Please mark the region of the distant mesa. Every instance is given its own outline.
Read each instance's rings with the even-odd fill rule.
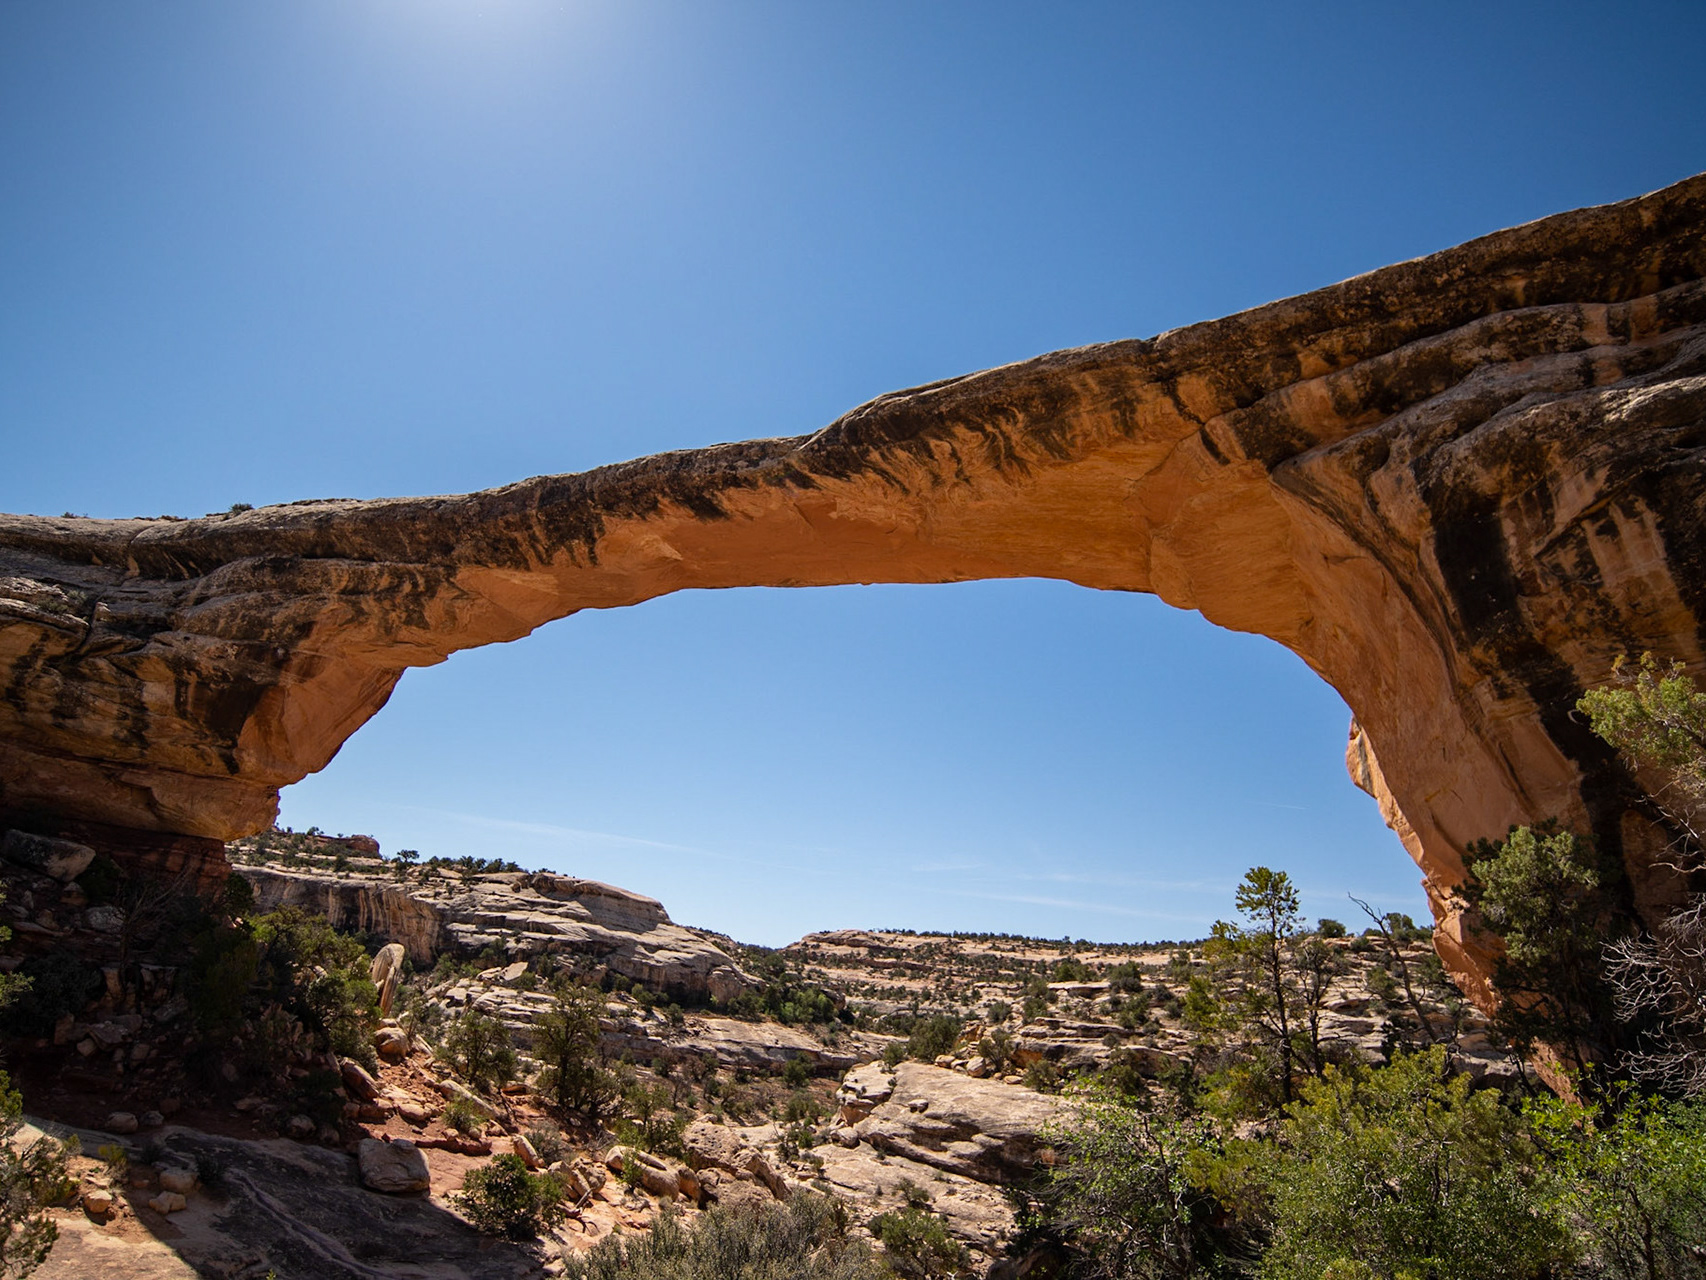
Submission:
[[[281,788],[319,769],[386,700],[402,672],[468,647],[511,640],[582,608],[630,605],[685,588],[1050,577],[1098,588],[1150,592],[1232,629],[1266,634],[1296,653],[1346,698],[1356,717],[1347,761],[1423,870],[1446,963],[1482,1000],[1489,958],[1463,931],[1449,898],[1467,842],[1552,815],[1589,830],[1631,870],[1635,910],[1662,903],[1667,891],[1652,861],[1670,835],[1657,805],[1571,711],[1620,654],[1650,650],[1701,671],[1706,597],[1706,174],[1635,200],[1558,215],[1295,298],[1149,338],[1076,349],[876,398],[811,436],[714,446],[457,497],[308,502],[177,522],[0,516],[0,797],[5,825],[213,873],[223,868],[218,842],[268,826]]]

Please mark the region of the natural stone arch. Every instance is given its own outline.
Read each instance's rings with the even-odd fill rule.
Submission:
[[[1702,443],[1706,432],[1706,175],[1634,201],[1561,215],[1282,302],[1155,337],[1073,350],[877,398],[812,436],[715,446],[458,497],[301,503],[187,522],[0,518],[0,804],[18,821],[74,820],[220,840],[260,828],[274,816],[278,789],[326,765],[346,738],[382,706],[402,671],[471,646],[509,640],[582,608],[627,606],[677,589],[1039,577],[1155,594],[1221,625],[1277,639],[1334,686],[1357,715],[1347,759],[1423,870],[1446,960],[1482,1000],[1489,957],[1462,932],[1449,898],[1467,841],[1552,815],[1591,828],[1612,851],[1646,831],[1628,851],[1638,900],[1663,898],[1648,865],[1655,811],[1644,792],[1572,715],[1574,699],[1622,653],[1651,649],[1701,668],[1706,576]]]

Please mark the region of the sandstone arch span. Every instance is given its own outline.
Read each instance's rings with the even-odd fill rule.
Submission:
[[[1569,713],[1575,697],[1623,652],[1653,649],[1701,668],[1706,599],[1706,174],[1636,200],[1559,215],[1249,312],[1160,335],[1068,351],[877,398],[811,436],[714,446],[457,497],[301,503],[188,522],[0,517],[0,803],[12,820],[205,839],[201,856],[272,819],[278,789],[321,767],[385,701],[402,671],[470,646],[510,640],[579,609],[627,606],[677,589],[1046,576],[1104,589],[1148,591],[1224,626],[1268,635],[1302,656],[1356,712],[1347,760],[1423,870],[1450,966],[1477,989],[1487,961],[1458,931],[1448,895],[1466,841],[1553,814],[1592,827],[1629,865],[1638,909],[1671,891],[1649,867],[1663,834],[1644,792]]]

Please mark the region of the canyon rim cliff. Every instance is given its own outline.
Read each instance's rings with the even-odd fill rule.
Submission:
[[[580,609],[628,606],[681,589],[1048,577],[1102,589],[1149,592],[1225,627],[1269,636],[1302,657],[1355,712],[1346,761],[1423,871],[1443,959],[1481,1002],[1492,957],[1452,897],[1468,842],[1551,816],[1589,831],[1629,870],[1631,912],[1662,912],[1679,888],[1656,862],[1672,836],[1648,778],[1633,776],[1572,712],[1581,691],[1605,681],[1617,656],[1649,651],[1702,672],[1706,589],[1706,174],[1634,200],[1557,215],[1300,296],[1154,337],[1079,348],[875,398],[812,435],[712,446],[460,496],[295,503],[189,521],[0,517],[0,817],[4,825],[96,842],[116,855],[223,876],[222,842],[268,826],[281,788],[321,768],[386,699],[402,672],[472,646],[509,641]]]

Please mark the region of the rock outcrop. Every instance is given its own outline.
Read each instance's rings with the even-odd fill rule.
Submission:
[[[240,865],[239,872],[252,884],[260,910],[294,905],[326,917],[337,927],[379,935],[402,946],[415,963],[427,965],[441,952],[473,954],[495,944],[519,960],[541,955],[576,957],[676,998],[729,1000],[757,984],[728,954],[695,931],[674,924],[656,899],[597,882],[547,873],[492,873],[463,880],[443,878],[403,883],[377,865],[335,876],[324,871],[297,871],[271,865]]]
[[[951,1070],[915,1062],[903,1062],[893,1069],[889,1090],[852,1129],[857,1138],[881,1152],[982,1183],[996,1184],[1019,1180],[1034,1172],[1045,1155],[1047,1126],[1063,1118],[1059,1099],[1015,1085],[971,1077]],[[875,1097],[870,1077],[876,1066],[861,1068],[861,1079],[852,1086],[864,1101]],[[842,1098],[843,1116],[847,1115],[848,1100]]]
[[[383,705],[402,672],[471,646],[514,639],[581,608],[625,606],[682,589],[1048,576],[1098,588],[1143,591],[1288,646],[1338,690],[1358,718],[1352,760],[1425,873],[1446,961],[1483,1000],[1490,953],[1462,928],[1450,894],[1468,841],[1551,815],[1588,829],[1634,873],[1636,903],[1660,902],[1652,860],[1668,834],[1664,814],[1570,710],[1621,653],[1648,650],[1706,669],[1706,470],[1706,175],[1635,200],[1555,216],[1301,296],[1155,337],[1072,350],[876,398],[811,436],[718,446],[458,497],[298,503],[193,521],[0,518],[0,807],[40,824],[65,818],[222,840],[270,822],[279,788],[327,765],[343,741]]]
[[[369,1138],[359,1141],[357,1152],[359,1174],[362,1184],[371,1190],[389,1194],[403,1194],[430,1190],[430,1173],[424,1156],[412,1142],[404,1139],[385,1142]]]
[[[723,1068],[775,1073],[797,1058],[805,1061],[813,1071],[843,1070],[880,1052],[869,1045],[868,1038],[849,1034],[832,1046],[803,1031],[779,1024],[697,1013],[685,1014],[677,1022],[655,1009],[649,1009],[626,997],[614,996],[600,1018],[602,1051],[609,1057],[649,1063],[661,1060],[675,1065],[708,1060]],[[555,1005],[548,992],[514,988],[494,969],[476,977],[457,978],[432,989],[432,997],[452,1010],[470,1006],[504,1024],[515,1044],[528,1053],[534,1049],[537,1020]]]
[[[194,1277],[274,1277],[278,1280],[381,1280],[402,1276],[478,1277],[482,1280],[535,1280],[542,1273],[535,1251],[478,1233],[440,1200],[422,1194],[427,1176],[422,1156],[402,1142],[364,1144],[358,1157],[283,1140],[247,1141],[175,1126],[155,1136],[171,1160],[215,1162],[223,1175],[214,1194],[118,1188],[102,1197],[104,1212],[56,1211],[59,1242],[36,1275],[44,1280],[89,1280],[97,1276],[144,1280],[190,1280]],[[377,1171],[389,1156],[397,1162],[377,1175],[393,1195],[379,1195],[362,1189],[371,1169]],[[81,1135],[86,1152],[112,1139],[86,1130]],[[159,1219],[138,1225],[145,1205],[149,1214],[170,1212],[170,1225]],[[106,1220],[114,1208],[124,1212],[117,1221]]]

